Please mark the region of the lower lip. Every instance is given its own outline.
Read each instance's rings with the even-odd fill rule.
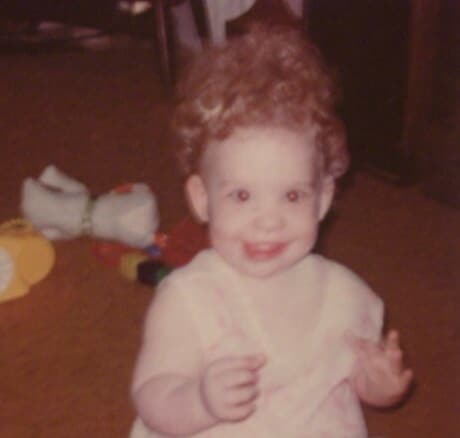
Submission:
[[[244,252],[247,257],[252,260],[257,261],[262,261],[269,260],[278,256],[283,252],[286,247],[285,243],[266,245],[256,245],[245,243],[244,246]]]

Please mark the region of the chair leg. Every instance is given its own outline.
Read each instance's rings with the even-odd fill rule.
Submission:
[[[156,42],[159,52],[160,72],[164,83],[168,92],[172,91],[174,82],[173,63],[173,58],[171,52],[171,45],[172,47],[170,28],[168,8],[167,4],[168,0],[155,0],[154,5],[154,16],[155,24]]]
[[[190,0],[193,15],[195,20],[199,35],[203,40],[208,40],[209,34],[207,23],[207,19],[205,7],[202,0]]]
[[[165,85],[168,93],[172,92],[175,84],[176,76],[177,59],[175,49],[175,36],[173,33],[173,28],[171,7],[181,3],[185,0],[154,0],[154,12],[156,45],[159,52],[160,70],[163,82]],[[207,21],[204,7],[203,0],[191,0],[193,16],[201,37],[206,39],[208,35],[207,26]]]

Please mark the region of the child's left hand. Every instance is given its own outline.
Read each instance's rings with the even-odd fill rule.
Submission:
[[[352,334],[348,335],[349,343],[356,355],[357,359],[354,375],[352,377],[352,384],[355,390],[362,401],[371,405],[381,407],[389,406],[399,402],[407,391],[413,378],[413,374],[412,370],[405,368],[402,358],[403,354],[399,342],[399,335],[397,331],[391,330],[386,337],[377,343],[364,339],[358,338]]]

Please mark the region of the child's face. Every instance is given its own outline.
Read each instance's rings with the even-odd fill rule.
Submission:
[[[280,272],[296,263],[311,251],[316,239],[318,224],[328,210],[333,195],[334,185],[332,179],[321,178],[315,170],[316,153],[312,145],[312,139],[305,134],[274,127],[251,127],[237,130],[226,140],[209,146],[203,159],[202,176],[194,175],[187,181],[187,192],[195,213],[204,221],[208,221],[211,243],[214,249],[234,268],[244,274],[255,277],[267,277]]]

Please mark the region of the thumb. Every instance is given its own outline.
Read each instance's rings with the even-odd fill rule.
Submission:
[[[265,365],[266,361],[267,360],[265,355],[261,353],[262,354],[256,354],[247,356],[248,365],[250,369],[256,370],[260,368],[264,365]]]

